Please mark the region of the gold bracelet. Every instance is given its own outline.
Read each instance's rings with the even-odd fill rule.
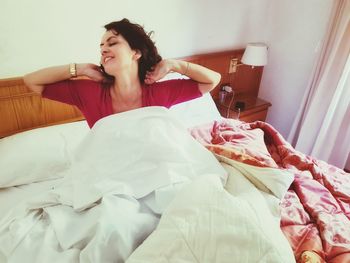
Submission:
[[[189,62],[187,62],[187,66],[185,72],[181,75],[186,75],[188,73],[189,67]]]
[[[73,78],[77,77],[77,74],[76,63],[70,63],[69,68],[69,70],[71,78]]]

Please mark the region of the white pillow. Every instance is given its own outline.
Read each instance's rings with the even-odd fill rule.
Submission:
[[[190,101],[185,102],[172,106],[170,110],[176,117],[182,121],[187,128],[189,128],[203,124],[209,123],[215,120],[220,120],[222,118],[209,92],[203,95],[203,96]],[[173,72],[166,75],[161,81],[169,80],[174,79],[188,79],[188,77],[175,72]]]
[[[10,136],[0,140],[0,188],[26,184],[60,177],[59,173],[65,169],[70,165],[70,154],[89,130],[87,123],[83,121],[35,129]]]
[[[222,118],[210,94],[206,93],[201,97],[185,102],[173,106],[169,109],[178,118],[182,121],[187,128],[189,128],[208,123],[215,121],[213,120],[218,120],[222,119]]]

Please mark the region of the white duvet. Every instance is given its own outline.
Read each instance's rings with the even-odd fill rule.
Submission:
[[[0,262],[39,262],[124,262],[132,252],[154,229],[158,223],[160,215],[183,185],[187,184],[195,178],[211,174],[225,182],[227,173],[211,153],[193,139],[182,125],[164,107],[149,107],[110,116],[100,120],[84,139],[71,158],[71,165],[62,174],[63,178],[52,189],[20,203],[0,220]]]
[[[292,249],[280,229],[280,221],[278,205],[293,180],[293,176],[287,172],[276,169],[255,167],[223,158],[218,157],[229,174],[228,181],[224,188],[216,175],[207,175],[197,178],[183,189],[164,212],[157,228],[136,250],[128,259],[126,263],[140,263],[146,262],[159,263],[163,262],[202,263],[230,263],[234,262],[245,263],[259,262],[264,263],[290,263],[295,261]]]
[[[192,138],[186,130],[165,108],[151,107],[110,116],[99,121],[85,138],[71,157],[71,165],[51,189],[18,204],[0,222],[0,262],[20,263],[63,262],[126,262],[130,263],[145,262],[201,262],[205,263],[224,262],[295,262],[291,248],[280,229],[278,205],[293,179],[289,173],[276,169],[254,167],[217,156],[219,160]]]

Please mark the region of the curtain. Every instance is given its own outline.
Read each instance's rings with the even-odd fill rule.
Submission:
[[[293,123],[292,128],[288,137],[288,141],[298,150],[314,157],[328,162],[342,168],[344,167],[350,150],[350,111],[349,107],[350,101],[350,60],[349,56],[350,50],[350,0],[335,0],[328,29],[317,61],[302,101],[301,106]]]

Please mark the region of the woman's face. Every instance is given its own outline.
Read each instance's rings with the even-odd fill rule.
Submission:
[[[101,52],[101,58],[100,62],[103,66],[107,74],[115,76],[118,72],[122,71],[131,67],[133,62],[137,61],[139,57],[137,51],[131,49],[128,43],[121,34],[119,34],[113,31],[106,31],[102,38],[100,46]]]

